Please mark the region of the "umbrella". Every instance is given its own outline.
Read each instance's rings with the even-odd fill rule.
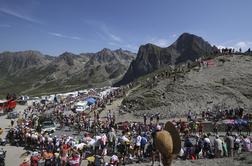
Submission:
[[[241,119],[237,119],[235,122],[235,124],[240,125],[244,125],[245,127],[248,123],[248,121]]]

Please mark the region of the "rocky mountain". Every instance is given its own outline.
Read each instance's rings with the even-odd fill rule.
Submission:
[[[22,52],[13,52],[15,53],[9,52],[5,52],[1,54],[0,55],[0,73],[2,77],[9,74],[18,73],[22,70],[38,66],[42,66],[48,64],[50,60],[49,60],[43,55],[39,52],[35,51],[26,51]]]
[[[104,49],[96,53],[84,53],[77,55],[69,52],[65,52],[57,57],[45,55],[37,51],[7,52],[0,53],[0,95],[4,95],[9,92],[12,93],[14,92],[24,94],[32,94],[51,93],[82,88],[112,85],[112,84],[120,79],[126,71],[131,62],[134,58],[135,54],[121,49],[112,51],[108,49]]]
[[[188,62],[189,61],[194,61],[199,58],[203,56],[209,56],[213,54],[216,48],[212,46],[202,38],[192,34],[187,33],[183,33],[173,44],[166,48],[162,48],[152,44],[147,44],[140,47],[137,55],[136,59],[132,61],[128,70],[121,81],[114,85],[119,85],[126,84],[130,82],[139,77],[152,72],[158,69],[165,67],[169,65],[174,65]]]

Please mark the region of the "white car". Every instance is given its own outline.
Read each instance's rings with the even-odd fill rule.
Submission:
[[[49,121],[46,121],[42,123],[42,132],[52,133],[56,131],[56,126],[53,122]]]

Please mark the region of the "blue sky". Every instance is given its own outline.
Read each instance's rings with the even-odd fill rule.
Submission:
[[[104,48],[116,49],[121,48],[137,52],[139,46],[148,43],[153,43],[163,47],[166,47],[173,43],[180,34],[184,32],[192,33],[201,36],[211,44],[245,49],[252,47],[252,33],[251,29],[252,25],[252,0],[246,0],[241,1],[235,0],[123,0],[39,0],[0,0],[0,52],[5,51],[38,50],[45,54],[58,55],[65,51],[69,51],[74,53],[89,52],[96,52]]]

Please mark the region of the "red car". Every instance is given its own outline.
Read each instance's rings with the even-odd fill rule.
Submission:
[[[14,109],[15,109],[16,105],[16,101],[14,100],[0,100],[0,111],[10,111]]]

